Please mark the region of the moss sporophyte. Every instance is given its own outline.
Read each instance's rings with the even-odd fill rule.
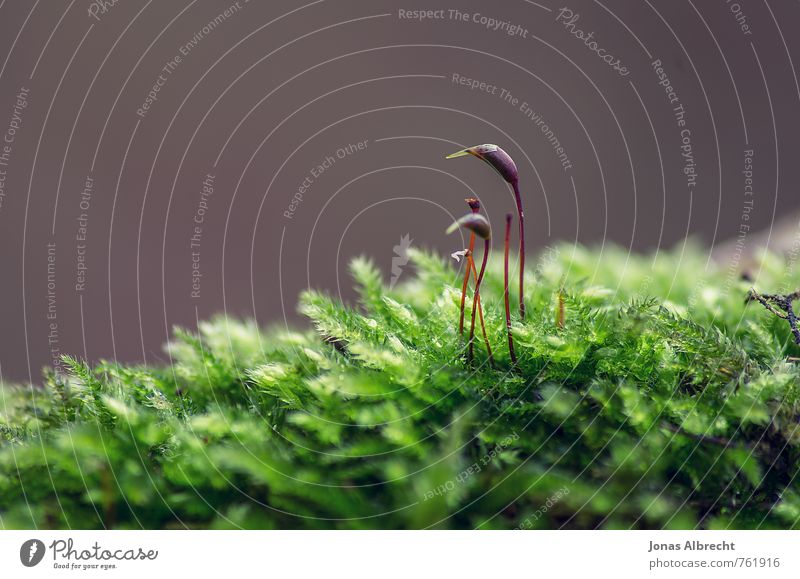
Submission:
[[[471,327],[468,342],[467,360],[470,364],[473,359],[474,333],[476,316],[480,293],[480,288],[485,271],[491,247],[491,228],[487,219],[478,213],[471,213],[464,216],[455,222],[447,229],[447,233],[451,233],[460,227],[465,228],[477,236],[484,240],[484,250],[482,260],[482,264],[475,283],[475,288],[473,297]],[[490,350],[488,354],[492,363]],[[468,258],[472,258],[471,254]]]
[[[475,239],[475,232],[470,232],[468,249],[464,252],[458,252],[453,256],[457,258],[462,254],[467,258],[465,272],[462,284],[462,290],[459,323],[459,334],[463,334],[463,325],[464,319],[465,301],[469,280],[472,268],[469,259],[474,251]],[[472,212],[476,214],[480,212],[481,205],[479,200],[475,198],[467,198],[465,200],[469,206]],[[472,263],[474,267],[474,260]]]
[[[525,259],[524,215],[519,187],[519,177],[516,165],[511,157],[501,148],[494,144],[483,144],[464,149],[446,156],[449,159],[469,155],[479,158],[491,166],[513,189],[519,223],[519,257],[520,261],[519,278],[519,309],[520,317],[524,319],[525,315],[524,275]]]
[[[463,329],[465,309],[465,302],[469,281],[471,274],[476,282],[478,275],[473,256],[476,234],[470,230],[470,235],[468,248],[453,253],[452,257],[458,261],[463,256],[465,259],[465,270],[461,295],[459,321],[459,335],[463,335]],[[482,305],[478,295],[477,309],[489,362],[494,368],[494,360],[492,354],[491,346],[486,331]],[[474,214],[479,213],[481,206],[480,201],[475,198],[467,198],[465,200]]]

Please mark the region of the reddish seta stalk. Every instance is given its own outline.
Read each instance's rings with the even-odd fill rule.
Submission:
[[[477,306],[478,313],[485,345],[487,350],[488,360],[492,368],[495,368],[494,360],[490,344],[486,330],[480,297],[479,295],[477,298],[478,301]],[[477,285],[478,273],[472,254],[468,255],[468,272],[470,269],[473,273],[474,278]]]
[[[521,195],[519,188],[519,172],[513,159],[501,148],[494,144],[482,144],[458,151],[447,156],[448,159],[471,155],[482,160],[491,166],[503,179],[506,183],[512,186],[515,198],[516,207],[519,219],[519,257],[520,261],[519,284],[519,308],[520,316],[523,320],[525,316],[524,276],[525,258],[524,217]]]
[[[513,365],[517,366],[517,360],[514,349],[512,328],[511,323],[509,297],[509,249],[511,224],[513,217],[510,213],[506,215],[505,241],[504,246],[504,291],[505,313],[509,350],[511,360]]]
[[[481,267],[476,280],[472,308],[471,325],[469,339],[467,359],[468,363],[472,362],[474,354],[474,337],[476,317],[476,313],[480,303],[480,288],[485,271],[491,246],[491,227],[489,221],[484,217],[477,213],[472,213],[464,216],[451,225],[447,230],[448,235],[460,227],[462,227],[468,230],[485,241],[483,258]],[[490,361],[493,366],[493,361],[490,350],[488,353]],[[485,333],[485,326],[484,328],[484,336],[488,345],[488,338]],[[474,263],[468,266],[474,270]],[[469,259],[473,259],[471,255]]]
[[[469,247],[466,256],[466,269],[463,281],[460,307],[459,328],[459,334],[463,336],[465,311],[465,304],[466,294],[468,287],[469,279],[472,268],[471,264],[472,260],[471,257],[473,253],[475,240],[475,235],[474,233],[470,235]]]
[[[467,360],[468,364],[472,362],[474,355],[473,351],[474,347],[474,336],[476,313],[477,305],[479,304],[480,296],[480,289],[487,263],[491,245],[490,237],[486,236],[484,243],[484,250],[481,268],[477,278],[473,299],[473,303],[471,324],[468,349]]]
[[[512,183],[519,220],[519,259],[520,263],[519,270],[519,310],[521,319],[525,319],[524,286],[525,251],[524,218],[524,214],[521,200],[521,196],[518,185],[518,181],[514,180]]]
[[[465,301],[469,280],[471,268],[468,261],[462,285],[462,291],[460,308],[459,329],[459,334],[463,336],[465,308]],[[481,205],[478,199],[474,198],[465,199],[471,209],[473,214],[479,213]],[[473,254],[476,236],[474,232],[470,232],[470,237],[467,258]]]

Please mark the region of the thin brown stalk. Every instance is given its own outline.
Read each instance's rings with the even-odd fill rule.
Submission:
[[[459,334],[463,335],[464,320],[465,312],[465,303],[466,293],[468,286],[471,268],[467,265],[462,285],[462,291],[460,308],[459,327]],[[465,200],[468,204],[473,214],[477,214],[480,210],[480,202],[475,198],[468,198]],[[470,238],[467,257],[473,254],[476,237],[475,233],[471,233]]]
[[[482,264],[477,278],[473,300],[472,316],[467,358],[468,363],[472,362],[474,354],[474,335],[477,305],[479,304],[480,296],[480,287],[482,282],[486,267],[491,246],[491,239],[487,236],[484,243],[484,250]]]
[[[473,232],[470,236],[469,248],[466,257],[468,261],[462,285],[462,290],[460,307],[459,328],[459,334],[463,335],[465,311],[465,301],[469,280],[471,268],[469,262],[474,249],[475,237],[476,237]]]
[[[524,219],[524,214],[522,206],[521,196],[517,181],[513,181],[512,185],[514,192],[519,221],[519,259],[520,263],[519,270],[519,310],[521,319],[525,319],[524,286],[525,252]]]
[[[494,368],[495,366],[492,352],[485,326],[480,295],[477,296],[477,308],[481,327],[490,365]],[[470,269],[473,273],[474,279],[477,285],[478,272],[471,254],[468,257],[468,272]]]
[[[505,238],[504,247],[504,291],[505,313],[509,350],[511,360],[513,365],[517,366],[517,360],[514,348],[510,313],[509,294],[509,255],[510,233],[511,224],[513,217],[509,212],[506,216]]]

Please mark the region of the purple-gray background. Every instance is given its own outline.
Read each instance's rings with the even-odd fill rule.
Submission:
[[[452,217],[467,211],[462,198],[475,192],[496,224],[513,206],[513,198],[484,164],[468,160],[444,161],[444,154],[479,142],[498,142],[518,161],[525,200],[530,253],[559,240],[618,244],[638,251],[671,246],[693,233],[710,245],[765,227],[800,204],[797,194],[800,92],[793,61],[800,61],[800,5],[795,1],[715,0],[433,2],[344,1],[264,2],[118,0],[114,2],[2,0],[0,12],[0,133],[12,139],[0,170],[1,379],[34,382],[59,353],[153,363],[166,362],[162,347],[173,325],[189,326],[220,311],[264,323],[299,324],[294,305],[298,291],[310,285],[351,297],[346,264],[354,254],[369,254],[388,274],[396,247],[407,234],[413,245],[454,251],[460,240],[443,234]],[[752,151],[753,191],[744,191],[747,150]],[[403,17],[419,9],[439,11],[425,22]],[[675,94],[661,86],[654,61],[660,61]],[[454,82],[454,74],[485,84],[485,91]],[[595,49],[619,59],[623,72],[604,62]],[[140,111],[155,85],[159,89],[149,109]],[[679,126],[675,106],[685,109],[685,126]],[[692,186],[683,169],[691,165],[697,175]],[[577,30],[595,34],[587,41],[575,37]],[[552,139],[564,149],[560,161]],[[203,195],[204,180],[214,188]]]

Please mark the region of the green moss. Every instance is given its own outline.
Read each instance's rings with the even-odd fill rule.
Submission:
[[[497,368],[489,368],[481,339],[477,339],[475,366],[465,366],[464,339],[457,334],[461,275],[437,255],[411,250],[417,273],[390,290],[369,260],[355,259],[352,268],[360,299],[350,307],[315,291],[301,295],[300,309],[314,324],[308,331],[260,330],[252,323],[220,318],[201,325],[197,336],[177,329],[168,349],[175,362],[164,368],[129,367],[106,362],[93,367],[67,358],[68,376],[46,376],[43,388],[5,386],[0,391],[0,525],[4,528],[172,528],[191,527],[232,528],[800,528],[800,371],[792,359],[800,354],[786,323],[757,304],[744,304],[750,286],[731,271],[708,263],[702,249],[689,247],[647,256],[630,255],[616,248],[559,247],[548,251],[528,267],[526,320],[513,320],[518,367],[510,366],[503,313],[502,261],[491,259],[481,295]],[[766,256],[756,286],[762,292],[800,286],[800,279],[786,279],[780,260]],[[555,323],[561,285],[566,306],[564,327]]]

